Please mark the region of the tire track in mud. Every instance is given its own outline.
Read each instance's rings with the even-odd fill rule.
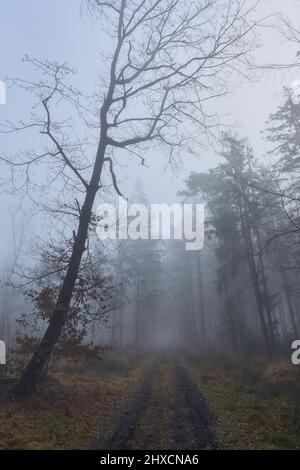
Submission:
[[[172,398],[172,439],[174,443],[172,448],[178,450],[185,450],[196,446],[191,420],[191,413],[186,398],[185,389],[179,376],[177,365],[173,357],[171,361],[172,369],[173,395]]]
[[[184,396],[188,411],[189,418],[192,428],[195,440],[195,445],[196,449],[217,449],[217,443],[212,432],[211,427],[212,418],[209,412],[203,395],[196,384],[192,380],[188,372],[177,357],[173,357],[174,371],[175,391],[177,398],[177,422],[174,428],[175,438],[179,443],[186,443],[184,440],[184,433],[182,433],[182,422],[186,419],[186,415],[182,416],[182,411],[184,408],[183,396]],[[191,446],[189,442],[189,449]]]
[[[204,396],[192,380],[188,372],[176,355],[164,360],[157,358],[148,366],[146,370],[125,417],[121,419],[105,448],[106,450],[151,449],[189,450],[216,449],[217,444],[211,429],[212,418],[206,405]]]
[[[169,357],[162,355],[160,358],[151,387],[147,404],[143,413],[137,421],[134,434],[130,444],[130,449],[139,449],[144,450],[153,449],[157,450],[174,449],[173,428],[173,417],[176,409],[173,402],[174,391],[173,374],[173,369]]]
[[[136,424],[139,418],[142,414],[147,404],[149,398],[152,382],[153,382],[157,366],[157,358],[147,367],[143,377],[133,399],[126,416],[122,418],[105,448],[105,450],[129,450],[129,443],[135,431]]]

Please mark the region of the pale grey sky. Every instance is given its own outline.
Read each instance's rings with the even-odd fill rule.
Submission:
[[[104,51],[106,47],[104,36],[96,22],[92,22],[89,17],[80,14],[81,0],[0,0],[0,80],[7,76],[25,78],[30,71],[22,62],[22,58],[28,53],[31,57],[55,59],[59,62],[67,61],[78,69],[78,83],[91,90],[96,86],[99,69],[99,51]],[[232,95],[216,102],[215,109],[225,116],[228,123],[238,123],[241,135],[248,136],[258,155],[262,156],[266,149],[260,133],[270,112],[273,112],[280,101],[283,86],[290,86],[295,79],[300,79],[300,70],[287,70],[283,72],[268,72],[261,74],[253,84],[243,81]],[[148,160],[152,168],[141,168],[134,159],[129,163],[127,171],[120,172],[121,186],[125,193],[129,191],[137,177],[141,178],[150,202],[175,202],[176,193],[182,186],[182,180],[187,177],[190,171],[203,171],[216,164],[217,158],[209,148],[199,148],[199,159],[188,158],[181,173],[173,175],[165,167],[165,162],[156,154]],[[260,29],[260,40],[261,46],[254,54],[256,64],[292,61],[295,56],[295,49],[281,39],[278,33],[269,26],[276,23],[276,18],[269,18]],[[262,0],[256,14],[258,18],[281,12],[295,20],[300,17],[300,0]],[[0,209],[2,234],[0,240],[0,254],[6,255],[11,244],[11,212],[18,202],[1,193]],[[15,120],[23,116],[26,109],[26,98],[20,104],[20,96],[12,90],[7,91],[7,104],[0,106],[0,121],[8,119]]]

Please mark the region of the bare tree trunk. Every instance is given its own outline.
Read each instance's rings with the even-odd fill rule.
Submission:
[[[87,189],[84,203],[81,210],[77,234],[75,238],[68,268],[52,315],[45,333],[39,345],[38,350],[34,353],[21,378],[20,382],[16,386],[15,391],[18,396],[26,396],[32,394],[35,390],[42,376],[45,367],[61,334],[66,322],[74,288],[77,278],[82,257],[84,252],[93,205],[98,188],[103,164],[106,146],[100,139],[95,165],[91,181]]]
[[[278,308],[279,308],[280,323],[283,340],[286,341],[288,338],[288,333],[286,319],[283,303],[282,295],[280,292],[280,299]]]
[[[207,344],[206,327],[205,309],[204,305],[203,286],[202,280],[201,263],[201,256],[200,251],[197,258],[198,285],[199,301],[200,324],[201,326],[201,336],[203,344],[204,348]]]
[[[67,319],[73,292],[78,275],[81,261],[85,248],[93,205],[99,188],[103,165],[105,160],[105,155],[108,144],[108,128],[107,115],[113,100],[114,93],[116,85],[116,69],[119,56],[122,46],[122,37],[121,33],[123,22],[123,15],[126,1],[122,0],[122,7],[118,23],[118,40],[111,63],[110,72],[110,80],[107,92],[100,111],[100,137],[91,178],[89,183],[86,187],[86,193],[84,202],[80,212],[78,228],[76,236],[73,244],[72,251],[66,274],[52,315],[50,319],[48,327],[39,345],[38,349],[33,355],[22,376],[20,381],[15,389],[16,395],[21,396],[31,395],[35,391],[43,372],[44,367],[47,363],[62,332]],[[48,114],[47,101],[43,102]],[[114,181],[114,174],[112,174]]]
[[[239,345],[238,336],[236,323],[236,319],[234,316],[234,311],[232,297],[230,294],[228,285],[229,273],[226,273],[226,275],[224,281],[224,286],[223,290],[225,299],[225,319],[230,321],[229,322],[230,341],[232,349],[235,353],[238,349],[238,343]]]
[[[113,312],[112,319],[111,338],[111,344],[112,348],[114,348],[118,346],[118,326],[117,315],[117,311]]]
[[[136,307],[135,328],[135,341],[136,349],[139,350],[141,345],[140,346],[141,338],[141,321],[140,314],[141,316],[140,307],[140,275],[139,260],[137,260],[136,273]]]
[[[192,275],[191,271],[190,258],[186,252],[184,255],[185,282],[186,298],[187,302],[186,303],[187,309],[185,321],[186,327],[186,338],[187,344],[195,345],[197,341],[196,325],[195,320],[195,316],[194,301],[192,283]]]
[[[293,302],[291,296],[289,288],[289,285],[286,273],[282,270],[281,271],[281,275],[283,282],[284,290],[287,304],[290,317],[293,330],[293,335],[294,333],[295,338],[298,338],[298,327],[294,310]]]
[[[123,318],[124,312],[122,307],[120,312],[119,327],[119,343],[120,347],[123,347]]]
[[[257,238],[259,257],[259,261],[260,265],[262,282],[264,293],[264,303],[267,316],[268,325],[270,340],[274,349],[276,346],[276,338],[274,330],[275,327],[273,318],[272,309],[270,303],[270,296],[268,284],[267,279],[265,272],[264,262],[262,252],[262,246],[260,238],[260,233],[258,228],[256,227],[255,231]]]
[[[265,317],[258,276],[255,260],[254,250],[253,243],[251,236],[251,226],[247,212],[247,208],[245,211],[246,215],[244,215],[241,206],[240,208],[240,215],[242,226],[242,232],[245,244],[247,258],[253,289],[262,332],[265,342],[268,357],[271,358],[272,356],[272,345],[270,341],[269,333]]]

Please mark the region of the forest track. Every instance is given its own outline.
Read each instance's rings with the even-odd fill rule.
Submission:
[[[191,449],[195,450],[206,449],[217,449],[217,444],[211,429],[212,418],[206,405],[204,396],[194,383],[179,357],[175,356],[164,358],[157,358],[147,367],[126,415],[120,421],[105,448],[107,450],[148,449]]]
[[[152,383],[155,375],[158,359],[155,359],[146,369],[143,377],[135,394],[126,416],[122,418],[107,445],[105,450],[125,450],[129,449],[129,443],[135,431],[135,425],[146,407],[149,396]]]
[[[188,417],[191,423],[197,449],[217,449],[217,443],[212,432],[211,427],[212,418],[206,405],[204,396],[201,392],[196,384],[192,380],[188,372],[177,356],[173,357],[174,370],[176,414],[176,422],[174,428],[175,439],[179,444],[183,444],[185,434],[181,423],[183,423],[186,416],[182,416],[182,412],[184,404],[184,398],[186,403],[188,412]]]

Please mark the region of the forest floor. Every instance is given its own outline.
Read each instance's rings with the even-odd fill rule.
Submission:
[[[213,449],[300,449],[300,371],[283,360],[267,364],[261,361],[246,363],[237,362],[224,358],[202,360],[194,356],[182,354],[176,355],[171,354],[138,356],[127,353],[117,355],[110,353],[101,361],[83,366],[76,365],[65,367],[50,376],[38,395],[24,402],[4,399],[0,403],[0,449]]]

